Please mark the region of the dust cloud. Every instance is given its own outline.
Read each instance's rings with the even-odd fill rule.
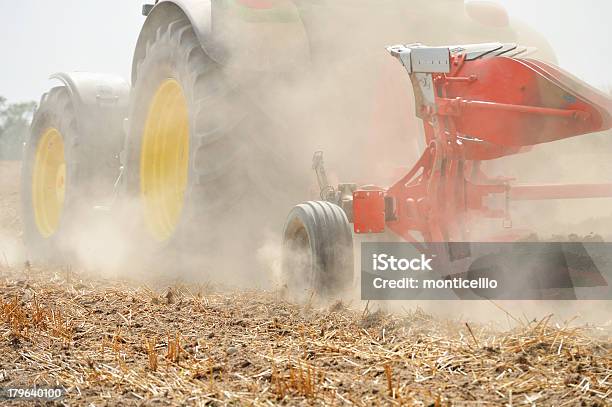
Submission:
[[[0,161],[0,267],[4,266],[7,267],[17,265],[25,261],[25,252],[21,237],[21,225],[19,213],[19,187],[20,163],[16,161]]]
[[[186,239],[191,250],[180,253],[174,248],[159,250],[160,246],[147,245],[147,238],[131,232],[139,228],[132,211],[101,212],[80,222],[81,226],[66,245],[83,268],[110,276],[151,278],[150,270],[165,269],[165,277],[197,281],[211,281],[232,286],[275,289],[283,286],[280,265],[282,227],[286,215],[294,204],[319,197],[310,162],[315,151],[324,151],[331,181],[387,186],[415,162],[420,153],[421,127],[415,116],[411,85],[406,71],[384,50],[387,45],[418,42],[435,45],[499,41],[539,47],[541,59],[554,61],[552,50],[542,37],[522,24],[519,34],[508,27],[495,27],[470,19],[461,1],[334,0],[322,6],[320,1],[303,4],[297,23],[271,23],[264,35],[244,38],[255,29],[247,24],[236,28],[237,37],[225,30],[222,38],[234,53],[223,73],[228,82],[240,85],[242,96],[249,100],[249,114],[258,118],[249,124],[248,133],[261,138],[263,156],[249,156],[248,178],[243,179],[246,195],[238,202],[229,202],[223,219],[205,220]],[[598,134],[540,146],[530,152],[502,160],[491,167],[492,174],[520,175],[528,182],[563,182],[571,180],[590,182],[612,181],[609,155],[612,139],[609,134]],[[612,224],[609,200],[590,203],[586,201],[529,203],[529,208],[517,207],[514,222],[517,227],[528,225],[543,235],[573,231],[580,233],[596,232],[609,236],[608,230],[594,230]],[[485,318],[498,319],[507,317],[508,313],[526,314],[528,319],[536,317],[533,304],[511,305],[508,312],[494,304],[453,304],[453,313],[463,312],[467,319]],[[379,304],[394,311],[417,305],[438,312],[446,312],[449,307],[441,304],[408,302],[404,304]],[[275,73],[254,73],[252,67],[256,63],[281,65]],[[365,305],[358,300],[357,280],[345,299],[360,307]],[[140,206],[137,197],[121,203],[131,207]],[[284,65],[297,65],[297,69],[285,72]],[[597,306],[585,305],[588,316]],[[18,255],[8,248],[9,257]],[[300,41],[307,35],[307,45]]]

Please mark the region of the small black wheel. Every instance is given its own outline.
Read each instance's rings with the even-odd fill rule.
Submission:
[[[289,215],[284,229],[282,265],[283,275],[290,291],[296,293],[312,290],[325,296],[333,295],[348,287],[352,281],[353,275],[353,244],[351,228],[345,213],[339,206],[326,201],[310,201],[293,207]]]

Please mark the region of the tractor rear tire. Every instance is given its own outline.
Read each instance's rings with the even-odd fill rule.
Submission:
[[[345,213],[339,206],[326,201],[310,201],[294,207],[288,216],[284,230],[283,239],[282,270],[289,292],[298,293],[312,290],[316,293],[325,296],[331,296],[337,294],[349,286],[353,278],[353,244],[351,228]]]
[[[140,258],[167,258],[174,264],[166,265],[156,261],[159,268],[176,270],[176,261],[181,260],[181,266],[201,270],[210,263],[228,269],[238,265],[252,276],[255,251],[262,243],[262,233],[267,228],[276,229],[276,216],[287,204],[287,199],[295,185],[281,184],[280,177],[289,178],[288,170],[291,166],[283,150],[279,131],[234,82],[228,80],[222,68],[205,53],[190,23],[182,19],[159,27],[154,38],[149,39],[142,57],[136,64],[136,77],[132,93],[129,121],[129,132],[125,144],[123,197],[132,215],[127,218],[134,221],[133,229],[140,237],[136,255]]]

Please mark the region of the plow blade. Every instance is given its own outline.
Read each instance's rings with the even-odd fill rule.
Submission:
[[[471,79],[449,83],[446,94],[445,107],[454,117],[458,132],[467,136],[507,147],[523,147],[562,139],[579,135],[606,130],[612,127],[610,108],[612,104],[607,96],[559,69],[539,61],[514,59],[505,57],[497,57],[470,61],[464,65],[458,73],[461,77]]]

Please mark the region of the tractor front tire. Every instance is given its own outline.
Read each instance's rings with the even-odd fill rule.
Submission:
[[[110,75],[82,72],[56,73],[52,78],[61,81],[63,85],[54,87],[41,98],[40,106],[35,112],[23,152],[21,179],[21,210],[24,232],[24,241],[28,259],[64,263],[76,260],[83,243],[87,244],[98,237],[92,237],[91,222],[94,217],[94,207],[107,204],[113,198],[115,184],[119,173],[119,156],[123,143],[124,134],[122,124],[127,112],[127,102],[129,95],[129,86],[123,79]]]
[[[29,136],[25,143],[21,174],[22,215],[24,227],[24,242],[30,259],[49,261],[62,261],[64,256],[65,241],[78,204],[78,192],[79,154],[77,147],[79,140],[75,110],[66,87],[60,86],[52,89],[42,97],[41,103],[34,116]]]

